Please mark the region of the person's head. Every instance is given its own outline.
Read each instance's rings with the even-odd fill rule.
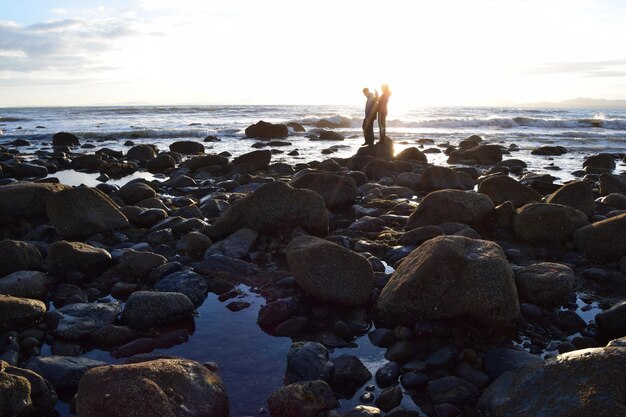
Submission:
[[[367,96],[369,96],[370,93],[369,88],[363,88],[363,90],[362,90],[364,95]]]
[[[388,84],[382,84],[381,86],[381,90],[383,93],[390,92],[390,90]]]

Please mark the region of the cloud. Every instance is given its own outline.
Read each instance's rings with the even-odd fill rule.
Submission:
[[[98,59],[102,54],[115,49],[118,42],[133,37],[145,35],[135,29],[138,23],[135,19],[127,16],[115,18],[89,19],[79,19],[75,18],[49,21],[26,26],[21,26],[13,22],[0,21],[0,49],[2,56],[0,63],[0,72],[27,73],[38,71],[58,71],[76,75],[85,70],[93,71],[102,64]]]
[[[593,61],[585,61],[575,62],[577,61],[548,63],[536,66],[524,68],[521,73],[527,75],[555,75],[570,74],[582,76],[599,78],[604,77],[619,77],[626,76],[626,58],[622,59]]]

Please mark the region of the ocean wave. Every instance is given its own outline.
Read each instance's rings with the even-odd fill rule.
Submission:
[[[626,119],[600,119],[592,118],[570,119],[546,119],[521,116],[509,118],[445,118],[414,121],[390,120],[387,124],[391,127],[426,128],[450,128],[448,129],[491,127],[510,129],[525,127],[547,129],[599,128],[611,130],[626,130]]]
[[[27,118],[13,117],[1,117],[0,115],[0,122],[17,122],[30,121],[32,120]]]

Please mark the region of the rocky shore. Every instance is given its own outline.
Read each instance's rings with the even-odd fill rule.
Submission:
[[[441,144],[450,166],[431,165],[424,149],[438,145],[425,137],[396,155],[393,140],[360,149],[351,158],[327,158],[337,138],[331,126],[310,133],[310,140],[327,140],[331,146],[315,161],[300,163],[271,162],[291,131],[304,131],[304,127],[260,122],[246,129],[247,135],[258,139],[251,151],[237,157],[207,153],[202,141],[180,141],[163,150],[154,145],[129,143],[126,153],[102,148],[63,131],[52,136],[49,150],[22,156],[17,142],[0,146],[0,416],[59,416],[57,402],[69,403],[71,412],[81,417],[110,416],[177,417],[241,415],[219,373],[223,364],[149,352],[187,343],[194,333],[193,317],[211,292],[233,313],[251,307],[242,297],[242,284],[264,298],[256,323],[265,333],[293,341],[283,363],[284,384],[258,405],[258,414],[276,417],[439,416],[626,416],[626,162],[624,154],[591,154],[572,175],[581,179],[558,185],[553,176],[529,172],[524,161],[514,158],[515,144],[489,143],[475,134],[454,147]],[[65,169],[100,174],[98,187],[62,185],[50,175]],[[366,342],[384,352],[384,361],[371,370],[350,348]],[[160,180],[135,179],[120,187],[106,183],[144,170],[158,175]],[[567,149],[558,146],[537,148],[533,153],[555,162]],[[87,357],[93,349],[108,351],[115,364]]]

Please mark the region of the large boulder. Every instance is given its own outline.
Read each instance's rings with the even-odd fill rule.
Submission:
[[[247,137],[263,139],[282,138],[286,138],[289,134],[287,125],[281,124],[276,124],[265,122],[261,120],[255,124],[250,126],[245,129],[245,133]]]
[[[587,216],[582,212],[571,207],[559,204],[541,203],[531,203],[517,209],[514,219],[514,229],[515,233],[518,238],[527,242],[534,243],[564,242],[573,240],[574,231],[588,224]]]
[[[478,411],[486,416],[524,417],[529,416],[572,417],[609,417],[626,415],[626,349],[618,347],[607,347],[581,350],[570,352],[542,362],[532,363],[516,370],[504,373],[483,392],[478,403]]]
[[[44,299],[47,292],[46,287],[46,276],[43,272],[37,271],[18,271],[8,275],[3,278],[0,278],[0,294],[9,295],[14,297],[18,297],[42,300]]]
[[[541,262],[516,270],[515,273],[515,280],[520,300],[543,306],[554,306],[565,301],[568,296],[574,291],[575,285],[575,275],[571,268],[561,264],[546,262]]]
[[[213,226],[208,229],[209,236],[215,240],[233,233],[241,228],[249,228],[260,232],[273,233],[291,229],[299,226],[310,234],[322,236],[328,232],[329,219],[323,198],[314,191],[294,188],[280,181],[276,181],[263,185],[247,197],[232,204],[215,222]]]
[[[520,183],[511,177],[502,175],[496,175],[483,180],[478,187],[478,192],[489,196],[493,203],[497,206],[507,201],[511,201],[514,207],[520,207],[532,201],[541,201],[542,195],[531,188]]]
[[[0,415],[7,416],[52,415],[53,410],[57,400],[57,395],[51,384],[35,372],[10,365],[0,360]]]
[[[603,197],[613,193],[617,193],[626,194],[626,175],[616,175],[605,172],[601,174],[599,179],[600,185],[600,193]]]
[[[479,229],[485,228],[494,212],[495,208],[493,203],[489,197],[483,194],[470,191],[450,190],[439,190],[429,194],[424,198],[416,209],[410,216],[406,226],[406,230],[411,230],[422,226],[437,225],[448,222],[452,222],[463,223]]]
[[[502,161],[502,148],[498,145],[477,145],[479,146],[464,150],[458,150],[453,152],[448,159],[448,163],[455,163],[463,161],[467,161],[483,165],[492,165]]]
[[[251,165],[254,169],[259,170],[267,168],[271,160],[272,154],[270,150],[258,150],[250,152],[241,155],[235,158],[232,162],[235,165]]]
[[[287,261],[297,283],[304,291],[318,298],[344,305],[359,305],[368,301],[374,285],[374,277],[372,267],[366,258],[341,246],[326,240],[308,236],[294,238],[289,244],[286,253]]]
[[[47,217],[46,210],[46,205],[49,197],[56,192],[69,188],[64,184],[42,183],[17,183],[1,186],[0,189],[0,224],[15,223],[22,218],[27,220]]]
[[[169,145],[170,151],[175,152],[182,154],[191,154],[204,153],[205,149],[203,144],[201,142],[191,141],[178,141],[173,143]]]
[[[122,255],[120,259],[119,268],[122,273],[128,276],[141,279],[146,279],[152,271],[166,263],[167,259],[163,256],[152,252],[136,251],[133,249],[127,249]]]
[[[601,333],[606,339],[623,338],[626,334],[626,301],[622,301],[614,305],[608,309],[596,315],[595,321]]]
[[[208,167],[217,166],[223,168],[228,164],[228,158],[224,156],[215,154],[208,155],[194,156],[182,164],[195,171],[196,170],[204,167]]]
[[[42,318],[46,311],[46,306],[42,301],[31,299],[2,295],[0,295],[0,334],[11,330],[15,330],[35,324]]]
[[[564,185],[549,196],[546,200],[547,203],[560,204],[572,207],[581,211],[587,216],[590,217],[595,211],[595,201],[592,185],[586,181],[575,181]]]
[[[98,417],[123,416],[162,417],[227,417],[229,413],[229,400],[224,385],[219,377],[197,362],[184,359],[159,359],[131,364],[97,367],[86,372],[80,381],[76,400],[77,414],[81,416]]]
[[[146,166],[147,170],[152,173],[164,173],[171,169],[175,168],[176,162],[172,156],[164,153],[158,155],[154,158],[147,161]]]
[[[71,147],[80,145],[80,141],[78,137],[72,133],[64,132],[59,132],[53,135],[52,142],[53,146],[67,146]]]
[[[28,270],[41,270],[43,265],[43,259],[38,249],[31,243],[5,239],[0,242],[0,277],[4,276],[17,271]]]
[[[626,255],[626,213],[591,224],[577,230],[574,234],[576,245],[586,256],[592,259],[603,261],[614,260],[618,260],[621,256]]]
[[[152,198],[156,196],[156,193],[153,188],[146,184],[142,182],[129,182],[120,188],[120,189],[116,194],[116,196],[122,199],[126,204],[133,205],[143,200]]]
[[[146,145],[137,145],[129,149],[127,153],[127,158],[136,160],[142,162],[147,162],[157,157],[157,153],[154,147]]]
[[[409,147],[404,149],[395,155],[395,159],[399,160],[408,161],[414,161],[426,163],[428,162],[427,157],[422,151],[415,147]]]
[[[124,324],[136,329],[146,329],[153,326],[163,325],[175,322],[191,314],[194,310],[194,305],[185,294],[174,292],[162,292],[138,291],[131,294],[127,301],[121,317]]]
[[[47,259],[46,260],[48,272],[64,276],[71,271],[81,272],[87,274],[99,275],[113,263],[110,253],[104,249],[95,247],[81,242],[70,242],[62,240],[54,243],[49,246]]]
[[[323,197],[326,207],[330,208],[348,205],[352,204],[356,198],[356,183],[354,179],[346,175],[335,174],[326,172],[308,172],[297,175],[289,184],[295,188],[300,188],[309,189],[315,191]]]
[[[446,189],[471,190],[475,187],[475,180],[467,174],[450,168],[438,166],[430,166],[422,173],[421,182],[421,188],[425,191],[430,191]]]
[[[511,325],[519,315],[519,304],[513,274],[503,251],[497,244],[489,241],[472,239],[460,236],[439,236],[425,242],[407,256],[393,274],[378,298],[375,309],[375,322],[385,327],[393,327],[399,324],[410,325],[419,319],[440,319],[464,316],[472,317],[484,325],[498,327]]]
[[[44,166],[39,165],[30,163],[15,163],[12,168],[13,168],[13,176],[20,179],[27,178],[45,178],[48,174],[48,169]]]
[[[601,153],[600,154],[594,155],[585,159],[582,166],[585,167],[596,168],[608,170],[612,170],[616,168],[615,159],[612,154]]]
[[[80,187],[61,191],[54,194],[47,201],[47,212],[51,225],[63,236],[69,238],[86,237],[94,234],[128,227],[129,222],[116,205],[109,197],[97,189],[86,187]]]

